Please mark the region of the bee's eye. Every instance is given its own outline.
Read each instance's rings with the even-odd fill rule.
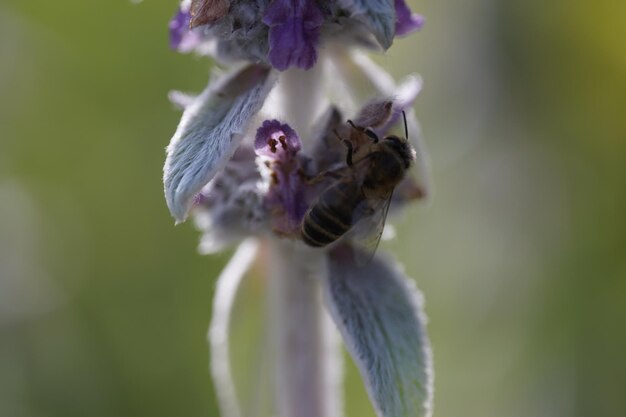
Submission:
[[[391,135],[384,138],[384,140],[388,142],[385,143],[392,149],[401,154],[401,155],[406,153],[407,151],[407,145],[406,141],[394,135]]]

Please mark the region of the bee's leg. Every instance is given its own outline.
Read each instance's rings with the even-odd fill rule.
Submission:
[[[314,185],[319,183],[325,180],[332,179],[339,179],[346,175],[346,167],[341,167],[343,168],[325,170],[314,176],[303,176],[304,180],[310,185]]]
[[[342,139],[338,132],[337,129],[333,129],[333,132],[338,140],[342,142],[344,141],[343,137]]]
[[[347,140],[343,140],[344,145],[347,147],[347,151],[346,162],[348,166],[352,166],[353,164],[353,158],[352,160],[353,154],[353,146],[351,142]]]
[[[348,166],[352,166],[353,165],[353,161],[352,157],[354,152],[353,144],[348,140],[344,139],[342,139],[337,131],[338,130],[333,130],[333,131],[337,138],[338,139],[347,147],[348,151],[346,159],[346,162]],[[353,126],[354,126],[350,120],[349,123]]]
[[[370,128],[365,128],[356,126],[351,120],[346,121],[351,127],[359,132],[365,133],[374,143],[378,143],[379,139],[379,138],[375,132]]]

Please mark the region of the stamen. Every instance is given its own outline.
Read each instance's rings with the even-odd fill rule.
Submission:
[[[268,141],[268,145],[270,146],[270,150],[272,153],[276,153],[277,149],[276,146],[278,143],[275,139],[271,138]]]

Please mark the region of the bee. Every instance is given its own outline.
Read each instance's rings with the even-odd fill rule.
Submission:
[[[370,257],[375,251],[381,237],[394,189],[405,176],[415,157],[415,151],[407,141],[408,134],[406,115],[402,111],[406,138],[390,135],[380,139],[373,130],[355,125],[348,121],[354,132],[349,140],[342,139],[335,133],[347,148],[346,166],[318,175],[326,177],[335,177],[336,181],[323,191],[309,210],[305,213],[301,227],[301,237],[306,244],[313,247],[324,247],[336,241],[349,232],[366,250]],[[353,143],[358,141],[367,144],[356,152]]]

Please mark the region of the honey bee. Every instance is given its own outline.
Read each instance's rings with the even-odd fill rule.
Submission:
[[[305,214],[301,228],[302,239],[308,245],[314,247],[325,247],[350,232],[356,241],[362,245],[371,259],[380,240],[394,189],[404,177],[415,157],[415,152],[407,139],[408,135],[406,117],[403,111],[405,130],[405,139],[391,134],[380,140],[373,130],[355,125],[348,121],[354,133],[349,141],[340,138],[347,148],[346,166],[320,175],[327,177],[336,177],[336,181],[321,193],[317,201]],[[356,152],[353,144],[356,140],[368,144]]]

